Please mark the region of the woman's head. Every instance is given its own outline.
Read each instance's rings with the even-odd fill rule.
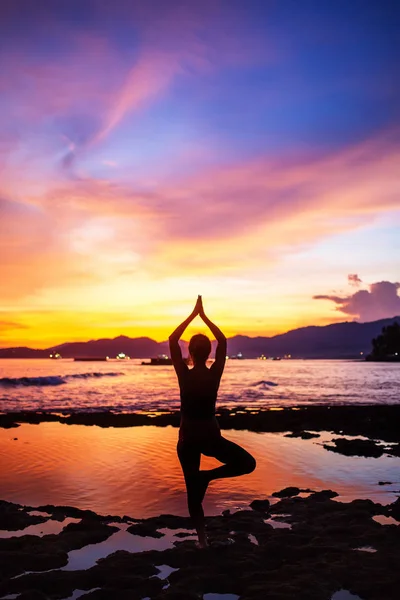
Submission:
[[[206,335],[201,334],[197,334],[191,337],[189,344],[189,352],[192,359],[194,363],[199,363],[206,362],[211,352],[211,343],[209,339]]]

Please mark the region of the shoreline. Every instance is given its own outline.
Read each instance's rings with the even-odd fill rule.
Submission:
[[[276,433],[292,432],[293,437],[301,437],[308,432],[330,431],[337,434],[352,436],[363,436],[372,440],[377,439],[390,443],[400,443],[400,404],[394,405],[379,405],[303,406],[283,408],[253,408],[242,405],[229,409],[222,407],[217,409],[216,414],[221,430],[241,430]],[[159,410],[146,412],[116,413],[110,411],[100,412],[66,412],[28,411],[0,413],[0,428],[17,428],[21,423],[37,424],[48,422],[58,422],[69,425],[99,426],[103,428],[114,427],[167,426],[180,427],[180,411]]]
[[[4,530],[19,533],[19,537],[0,538],[0,596],[19,594],[26,600],[80,597],[92,600],[147,598],[154,600],[197,600],[207,593],[233,594],[239,600],[287,600],[295,598],[311,600],[330,600],[335,593],[342,589],[358,595],[363,600],[397,600],[400,581],[400,572],[395,567],[400,558],[400,498],[386,506],[367,500],[355,500],[347,504],[336,500],[337,494],[331,490],[313,491],[306,497],[299,496],[299,488],[286,488],[274,494],[277,500],[274,504],[263,498],[254,500],[247,509],[205,518],[211,546],[204,550],[198,549],[193,538],[192,525],[188,517],[165,515],[144,519],[99,515],[93,511],[53,505],[33,507],[0,501],[0,527]],[[46,522],[59,524],[59,533],[22,535],[24,527],[44,527]],[[142,551],[143,539],[150,543],[149,549]]]

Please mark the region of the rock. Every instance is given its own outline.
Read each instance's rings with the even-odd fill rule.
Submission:
[[[392,456],[400,457],[400,443],[393,445],[388,449],[388,453],[391,457]]]
[[[99,520],[104,519],[93,511],[89,510],[84,510],[73,507],[67,506],[41,505],[43,506],[36,507],[38,511],[46,512],[57,515],[56,520],[59,520],[59,516],[67,517],[84,519]]]
[[[268,511],[270,507],[270,503],[268,499],[260,500],[255,499],[257,500],[252,501],[250,505],[251,508],[256,511],[263,512],[268,512]]]
[[[339,435],[363,436],[388,442],[400,443],[400,405],[383,405],[361,406],[308,406],[294,409],[288,408],[278,411],[260,408],[253,411],[243,411],[243,406],[227,409],[222,408],[218,410],[219,423],[222,429],[280,432],[294,431],[294,435],[309,435],[309,431],[332,431]],[[101,427],[130,427],[146,425],[171,426],[178,427],[181,419],[178,411],[152,416],[140,413],[118,414],[110,412],[94,413],[59,414],[23,412],[0,414],[0,428],[18,427],[20,423],[62,422],[66,424],[95,425]]]
[[[380,481],[379,480],[378,485],[382,486],[385,485],[391,485],[392,483],[393,482],[385,481]]]
[[[175,547],[164,550],[133,553],[122,551],[115,552],[85,571],[71,571],[58,569],[67,561],[67,551],[106,537],[115,529],[106,524],[109,517],[85,518],[56,535],[48,535],[41,538],[34,536],[0,540],[0,598],[14,593],[27,600],[44,600],[69,598],[75,589],[89,590],[81,597],[90,600],[140,600],[147,597],[153,600],[200,600],[206,593],[235,594],[242,600],[329,600],[338,589],[346,589],[366,600],[397,600],[400,583],[400,570],[394,567],[400,562],[399,527],[383,527],[371,518],[374,514],[399,514],[400,499],[385,507],[367,500],[357,500],[347,503],[332,500],[337,494],[330,489],[312,493],[310,497],[285,496],[269,508],[272,514],[286,513],[285,520],[292,524],[292,529],[274,529],[265,522],[265,513],[257,510],[240,510],[234,513],[206,518],[207,531],[216,545],[200,551],[193,541],[176,542]],[[187,522],[183,517],[164,515],[134,523],[147,535],[168,522],[176,528]],[[164,590],[165,581],[155,576],[159,571],[156,565],[168,565],[177,570],[168,577],[170,587]],[[353,549],[362,546],[372,546],[378,551],[370,554]],[[29,570],[42,570],[15,578],[14,576]],[[248,534],[256,536],[258,545],[250,542]],[[228,538],[233,538],[234,544],[220,546]],[[18,505],[11,505],[8,510],[18,510]],[[54,507],[54,513],[62,512],[61,507]]]
[[[48,517],[37,516],[29,515],[27,511],[20,510],[21,506],[5,501],[0,501],[0,529],[11,531],[21,530],[31,525],[42,523],[48,520]]]
[[[358,439],[350,440],[343,438],[337,438],[332,440],[333,445],[327,444],[323,444],[324,448],[330,451],[339,453],[348,456],[358,456],[378,458],[384,454],[385,450],[382,446],[378,445],[374,440],[368,440]]]
[[[144,537],[162,538],[165,535],[152,527],[143,523],[138,524],[134,524],[128,527],[127,531],[132,534]]]
[[[18,596],[18,600],[47,600],[47,596],[46,596],[42,593],[36,590],[32,590],[24,592],[22,594]]]
[[[383,507],[381,504],[377,504],[368,499],[357,499],[350,502],[350,507],[369,513],[371,515],[386,514],[388,510],[387,507]]]
[[[400,521],[400,496],[396,501],[389,505],[388,509],[389,509],[391,517],[392,515],[396,520]]]
[[[296,487],[287,487],[277,492],[272,493],[272,496],[280,498],[283,498],[297,496],[300,492],[300,488]]]
[[[18,596],[18,600],[47,600],[47,596],[46,596],[42,593],[36,590],[31,590],[25,592]]]
[[[306,431],[296,431],[285,435],[284,437],[293,438],[309,439],[318,438],[320,437],[320,434],[314,434],[310,432]]]
[[[334,498],[338,496],[338,493],[335,492],[331,490],[322,490],[320,491],[314,492],[310,495],[309,499],[312,500],[321,500],[321,501],[330,499]]]

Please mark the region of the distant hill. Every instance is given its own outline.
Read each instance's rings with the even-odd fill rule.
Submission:
[[[359,358],[361,352],[365,355],[371,351],[372,345],[372,339],[380,334],[383,327],[391,324],[396,321],[400,323],[400,316],[391,318],[366,323],[348,322],[338,323],[325,326],[311,326],[292,330],[284,334],[268,337],[251,337],[238,335],[228,339],[228,355],[235,355],[240,352],[247,358],[254,358],[262,354],[269,356],[282,356],[289,353],[293,358]],[[168,341],[159,343],[147,337],[131,338],[123,335],[113,339],[102,339],[85,342],[66,343],[43,350],[37,350],[25,347],[0,349],[0,358],[43,358],[48,357],[50,353],[59,352],[64,358],[81,357],[103,357],[108,356],[113,359],[118,353],[123,352],[133,358],[148,358],[163,353],[168,354]],[[183,354],[187,355],[187,344],[182,342]]]

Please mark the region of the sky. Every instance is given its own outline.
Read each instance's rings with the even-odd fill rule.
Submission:
[[[39,0],[1,0],[0,17],[0,346],[46,347],[60,342],[126,335],[134,337],[146,335],[161,342],[192,309],[198,293],[203,295],[206,312],[227,334],[274,335],[297,327],[349,320],[367,321],[400,314],[400,85],[398,74],[400,10],[394,1],[254,0],[147,0]],[[187,333],[204,330],[197,321]]]

